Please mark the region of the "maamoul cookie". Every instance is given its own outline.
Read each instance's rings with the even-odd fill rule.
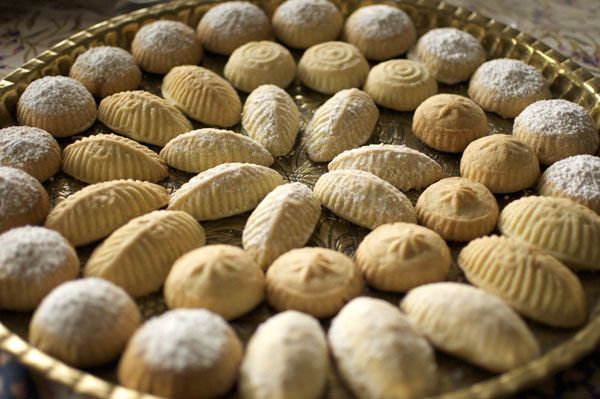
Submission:
[[[342,31],[343,21],[343,16],[334,3],[327,0],[287,0],[280,5],[275,11],[271,21],[273,30],[278,39],[287,46],[300,49],[305,49],[317,44],[337,39]]]
[[[527,363],[540,355],[540,348],[535,338],[519,315],[499,298],[469,285],[450,282],[444,282],[421,286],[410,291],[401,302],[401,308],[435,347],[495,373],[504,373]]]
[[[383,4],[374,4],[359,8],[349,16],[344,26],[343,39],[354,45],[363,53],[366,58],[379,61],[396,57],[408,50],[416,41],[416,32],[413,22],[406,12],[394,6]]]
[[[220,315],[227,320],[235,319],[249,312],[261,302],[264,296],[265,277],[259,266],[248,253],[238,247],[227,245],[209,245],[186,253],[175,262],[165,282],[164,292],[165,300],[169,308],[205,308]]]
[[[180,134],[192,130],[192,124],[175,106],[158,96],[146,91],[138,90],[118,93],[105,98],[101,101],[98,110],[98,120],[113,131],[137,141],[162,146]]]
[[[538,196],[527,196],[512,202],[503,209],[498,222],[498,228],[503,235],[525,241],[538,247],[561,261],[575,270],[600,270],[600,216],[589,209],[568,199]]]
[[[468,92],[469,96],[486,111],[494,112],[506,118],[514,118],[529,105],[539,100],[552,98],[548,83],[542,74],[533,67],[519,60],[502,58],[491,60],[484,63],[477,69],[470,80]]]
[[[315,196],[321,204],[340,217],[360,226],[373,229],[383,224],[395,222],[401,222],[416,223],[417,218],[415,210],[409,199],[400,191],[384,180],[368,172],[356,170],[336,170],[322,175],[318,180],[314,189]]]
[[[329,368],[329,355],[326,337],[318,321],[309,315],[290,310],[277,314],[260,325],[248,343],[240,369],[239,390],[242,398],[265,399],[279,398],[294,399],[302,399],[321,398],[325,390]]]
[[[298,66],[298,75],[303,84],[313,90],[326,94],[333,94],[345,89],[361,87],[363,84],[369,72],[369,66],[367,61],[357,48],[353,45],[348,43],[337,41],[330,41],[315,45],[307,49],[300,60]]]
[[[406,223],[392,223],[379,226],[365,237],[356,250],[356,262],[361,270],[368,284],[380,290],[398,292],[405,292],[420,285],[444,280],[449,272],[452,262],[450,251],[446,243],[442,237],[433,231],[419,225]]]
[[[412,149],[404,145],[380,144],[374,144],[342,152],[333,159],[328,165],[329,171],[344,169],[362,170],[373,174],[385,180],[400,190],[404,191],[423,188],[429,186],[443,177],[442,167],[437,162],[421,152]]]
[[[142,79],[142,74],[132,55],[125,50],[118,47],[106,46],[101,46],[97,47],[92,47],[77,57],[69,72],[70,77],[77,80],[82,83],[93,96],[102,98],[118,92],[133,90],[139,87]]]
[[[74,193],[58,203],[50,212],[45,222],[46,227],[57,231],[75,246],[86,245],[105,237],[132,219],[167,205],[169,198],[169,192],[166,188],[152,183],[134,180],[115,180],[89,185]]]
[[[426,99],[436,94],[438,90],[437,84],[427,69],[421,64],[417,62],[404,59],[386,61],[378,64],[371,69],[365,82],[364,89],[373,99],[377,104],[398,111],[413,111]]]
[[[163,180],[168,176],[168,168],[165,162],[154,152],[147,147],[133,140],[113,134],[98,134],[91,136],[85,137],[67,146],[63,152],[62,170],[76,179],[91,184],[106,181],[122,179],[132,179],[156,182]]]
[[[597,127],[585,108],[575,103],[560,99],[538,101],[528,106],[515,118],[513,128],[513,135],[532,147],[542,165],[548,165],[570,156],[581,154],[594,154],[598,148],[600,141]]]
[[[203,309],[177,309],[165,313],[148,321],[133,335],[119,363],[118,372],[119,382],[126,387],[159,396],[177,399],[208,399],[222,396],[235,384],[242,355],[242,344],[234,331],[220,316]]]
[[[205,235],[204,230],[194,219],[184,212],[159,210],[133,219],[115,231],[101,244],[95,249],[84,268],[84,276],[99,277],[110,281],[121,287],[133,297],[139,297],[158,290],[163,284],[174,262],[182,255],[205,244]]]
[[[134,301],[120,288],[103,279],[87,278],[64,283],[53,290],[42,302],[33,315],[29,328],[29,342],[38,349],[74,367],[83,368],[103,365],[113,360],[121,354],[128,340],[141,323],[141,315]]]
[[[230,162],[251,163],[266,166],[272,165],[274,160],[268,151],[257,142],[246,136],[232,131],[209,128],[194,130],[180,135],[172,140],[161,150],[160,155],[168,165],[174,168],[188,172],[199,173],[221,164]]]
[[[131,45],[131,50],[134,58],[141,68],[149,72],[159,74],[165,74],[175,66],[184,65],[195,65],[199,63],[202,57],[203,53],[202,47],[196,38],[194,30],[187,25],[179,21],[159,20],[148,24],[139,29],[136,34]]]
[[[450,27],[433,29],[420,37],[414,49],[408,54],[409,58],[424,64],[439,83],[454,84],[468,80],[475,71],[486,59],[485,51],[479,41],[469,33]]]
[[[385,398],[391,395],[395,398],[404,399],[424,397],[434,393],[438,378],[434,352],[427,340],[418,332],[408,318],[401,313],[398,308],[383,300],[365,297],[360,297],[349,302],[333,320],[328,332],[328,340],[340,374],[357,398]]]
[[[212,71],[198,66],[187,65],[173,68],[165,77],[161,88],[163,97],[169,101],[191,118],[206,124],[221,127],[229,127],[239,123],[241,111],[241,101],[231,84]],[[223,3],[223,5],[234,3],[234,2]]]
[[[484,185],[493,193],[509,193],[523,190],[533,185],[540,175],[539,162],[532,148],[520,140],[510,135],[502,134],[495,134],[483,137],[472,142],[465,149],[460,162],[460,172],[462,176],[478,182]]]
[[[249,42],[237,48],[230,56],[224,68],[224,76],[228,80],[239,90],[249,93],[261,85],[268,84],[272,84],[282,88],[286,87],[294,80],[296,71],[296,66],[293,58],[290,52],[286,48],[279,44],[271,41],[259,41],[255,42]]]
[[[560,262],[537,247],[516,239],[499,236],[488,236],[471,241],[459,254],[458,263],[469,281],[475,285],[501,298],[521,314],[539,322],[558,327],[575,327],[581,325],[587,318],[587,308],[585,295],[577,276]]]
[[[24,126],[12,126],[0,130],[0,166],[10,167],[20,169],[42,182],[50,178],[60,169],[61,159],[61,150],[55,139],[47,132],[39,128]]]
[[[274,85],[263,85],[254,90],[247,98],[242,112],[242,126],[249,136],[263,145],[274,157],[286,155],[291,151],[296,140],[302,121],[298,108],[289,94],[279,87]]]
[[[416,206],[416,212],[419,223],[431,229],[441,235],[445,240],[452,241],[465,242],[492,232],[495,228],[499,213],[498,205],[494,196],[484,185],[462,177],[452,177],[443,179],[427,188],[419,197]]]
[[[169,202],[168,209],[185,211],[198,220],[214,220],[243,213],[254,209],[268,193],[284,182],[281,176],[274,170],[261,165],[237,163],[225,163],[207,170],[192,178],[173,194]]]
[[[313,247],[296,248],[280,256],[268,269],[266,275],[266,293],[269,304],[279,311],[291,309],[307,313],[318,318],[323,318],[333,316],[343,307],[346,302],[361,294],[363,287],[363,282],[360,270],[354,261],[343,254],[330,249]]]
[[[470,142],[487,135],[488,129],[487,117],[482,109],[473,101],[463,96],[451,94],[437,94],[423,101],[416,109],[413,117],[412,128],[414,135],[430,147],[440,151],[457,153],[463,151]]]
[[[79,261],[73,247],[58,233],[42,227],[27,226],[12,229],[0,235],[0,308],[13,311],[32,311],[50,291],[63,282],[76,278],[79,273]]]
[[[95,100],[88,90],[77,80],[62,76],[46,76],[29,84],[19,99],[17,106],[17,118],[20,125],[24,125],[41,128],[55,137],[68,137],[84,131],[94,123],[97,113]]]
[[[306,151],[310,159],[316,162],[324,162],[332,160],[335,156],[346,150],[358,147],[366,142],[372,134],[378,120],[379,112],[377,107],[369,95],[358,89],[347,89],[337,93],[316,110],[312,118],[305,128],[305,134],[304,138]]]
[[[231,1],[215,5],[204,14],[197,27],[197,36],[204,48],[214,53],[228,56],[236,49],[246,43],[252,41],[268,40],[271,34],[269,21],[267,16],[263,10],[255,4],[245,1]]]
[[[321,212],[321,206],[310,189],[302,183],[296,182],[279,186],[269,193],[254,210],[248,219],[243,230],[242,241],[244,250],[254,258],[264,271],[274,260],[287,251],[304,246],[308,241],[319,219]]]

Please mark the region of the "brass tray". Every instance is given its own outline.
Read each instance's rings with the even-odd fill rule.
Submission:
[[[490,58],[506,57],[522,59],[540,70],[550,82],[553,96],[575,101],[588,109],[596,123],[600,125],[600,80],[565,57],[534,38],[477,13],[431,0],[393,1],[389,4],[396,4],[411,15],[420,34],[433,27],[452,26],[464,29],[480,39]],[[508,395],[572,364],[595,348],[600,340],[600,273],[579,274],[590,304],[590,320],[580,329],[553,329],[527,321],[543,348],[543,356],[513,371],[500,375],[494,375],[438,352],[437,357],[441,372],[440,398],[489,398]],[[67,74],[74,59],[89,47],[102,44],[118,46],[128,49],[135,32],[145,23],[158,19],[177,19],[195,27],[201,16],[216,2],[207,0],[182,0],[160,5],[116,17],[80,32],[61,42],[17,69],[0,82],[0,127],[15,124],[14,118],[17,99],[30,82],[46,75]],[[30,314],[0,312],[0,348],[12,354],[42,377],[68,387],[75,393],[95,398],[128,399],[152,397],[115,385],[115,364],[90,370],[76,370],[28,345],[26,338]],[[458,175],[459,155],[445,154],[431,150],[414,137],[411,131],[412,114],[381,109],[380,118],[371,142],[403,143],[426,153],[442,164],[446,176]],[[325,210],[309,245],[330,247],[350,255],[367,231],[350,224]],[[286,180],[303,182],[311,186],[326,169],[326,165],[309,162],[303,149],[301,135],[293,152],[287,156],[278,158],[273,166]],[[226,243],[240,245],[241,232],[248,214],[204,223],[209,243]],[[327,97],[309,90],[295,82],[287,89],[298,104],[306,123],[315,110]],[[247,340],[259,323],[267,319],[274,311],[263,303],[256,310],[232,323],[242,340]],[[53,203],[83,187],[80,183],[60,173],[45,184]],[[145,318],[162,313],[166,309],[160,292],[137,300]],[[326,398],[346,398],[351,396],[332,369]],[[512,121],[488,113],[491,133],[511,132]],[[193,175],[172,170],[170,177],[162,183],[173,191]],[[201,64],[221,74],[226,58],[207,54]],[[145,74],[142,89],[160,94],[161,76]],[[360,5],[371,1],[351,0],[334,0],[346,16]],[[402,296],[365,289],[365,294],[384,298],[396,304]],[[454,86],[440,86],[440,91],[466,95],[466,84]],[[282,0],[255,0],[270,14]],[[451,281],[466,281],[454,261],[450,276]],[[497,198],[501,207],[509,201],[533,190]],[[98,121],[85,135],[109,131]],[[83,265],[92,249],[93,245],[78,250]],[[420,192],[411,191],[407,194],[414,204]],[[81,136],[60,140],[63,147]],[[461,247],[457,245],[451,248],[455,257]],[[298,59],[301,54],[297,52],[293,54]],[[240,125],[233,129],[241,132]]]

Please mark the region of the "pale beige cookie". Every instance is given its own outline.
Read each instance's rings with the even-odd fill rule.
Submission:
[[[124,290],[102,279],[86,278],[64,283],[53,290],[42,302],[33,315],[29,328],[29,341],[33,346],[49,355],[77,368],[85,368],[103,365],[112,361],[120,355],[129,339],[141,323],[141,315],[135,303]]]
[[[46,76],[29,84],[19,99],[17,106],[17,118],[20,125],[24,125],[41,128],[55,137],[68,137],[84,131],[94,123],[97,113],[96,104],[92,95],[80,82],[71,78],[62,76]]]
[[[493,193],[509,193],[523,190],[533,185],[541,174],[538,160],[532,148],[513,136],[504,134],[494,134],[476,140],[470,143],[465,150],[461,158],[460,167],[460,175],[483,184]]]
[[[377,104],[398,111],[414,111],[423,101],[437,93],[438,89],[437,84],[429,72],[422,64],[409,60],[402,59],[398,60],[392,60],[383,62],[373,67],[369,73],[363,89],[370,95]]]
[[[457,153],[463,151],[470,142],[487,135],[488,131],[488,125],[487,118],[483,110],[474,102],[466,97],[452,94],[437,94],[423,101],[416,109],[413,117],[412,128],[414,135],[430,147],[440,151]]]
[[[45,227],[58,231],[75,246],[86,245],[105,237],[132,219],[167,205],[169,198],[169,192],[166,188],[152,183],[134,180],[115,180],[89,185],[74,193],[58,203],[50,212],[45,222]]]
[[[125,289],[132,297],[139,297],[158,290],[163,284],[174,262],[182,255],[205,244],[205,235],[204,230],[194,219],[184,212],[159,210],[133,219],[115,231],[101,244],[95,249],[84,268],[84,276],[99,277],[110,281]]]
[[[173,68],[165,77],[161,88],[163,97],[169,101],[191,118],[203,123],[220,127],[230,127],[240,122],[241,102],[237,93],[230,83],[215,73],[202,67],[186,65]]]
[[[458,263],[469,281],[475,285],[501,298],[521,314],[541,323],[559,327],[575,327],[584,323],[588,316],[586,300],[581,284],[576,275],[560,262],[537,247],[516,239],[499,236],[488,236],[471,241],[459,254]]]
[[[235,319],[249,312],[261,302],[264,296],[265,277],[259,266],[248,253],[238,247],[227,245],[209,245],[189,252],[178,259],[174,264],[165,282],[164,293],[165,301],[169,308],[205,308],[220,315],[227,320]]]
[[[203,309],[177,309],[165,313],[148,321],[133,335],[119,363],[117,375],[120,383],[126,387],[158,396],[176,399],[208,399],[220,397],[229,391],[235,383],[242,354],[242,344],[233,329],[220,316]]]
[[[298,76],[304,85],[313,90],[327,94],[333,94],[345,89],[361,87],[363,84],[369,72],[369,66],[367,61],[357,48],[351,44],[339,41],[330,41],[315,45],[307,49],[300,60],[298,66]]]
[[[368,141],[377,123],[379,112],[377,107],[369,95],[358,89],[347,89],[337,93],[316,110],[312,118],[305,128],[305,134],[304,138],[306,151],[310,159],[316,162],[328,162],[343,151],[358,147]]]
[[[269,304],[279,311],[291,309],[303,312],[319,318],[324,318],[333,316],[343,307],[346,302],[361,294],[363,287],[363,281],[360,270],[353,260],[341,253],[330,249],[314,247],[307,247],[292,250],[277,258],[268,269],[266,275],[266,293]]]
[[[425,285],[411,290],[401,302],[401,308],[435,347],[494,373],[504,373],[526,364],[541,354],[540,348],[532,333],[518,314],[499,298],[486,292],[469,285],[450,282]]]

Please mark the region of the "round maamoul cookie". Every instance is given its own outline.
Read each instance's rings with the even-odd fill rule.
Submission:
[[[338,39],[341,32],[343,23],[343,16],[334,3],[327,0],[287,0],[280,5],[275,11],[271,21],[273,30],[278,39],[287,46],[300,49],[305,49],[317,44]]]
[[[131,45],[131,51],[135,60],[145,71],[158,74],[165,74],[175,66],[184,65],[197,65],[202,58],[203,54],[202,46],[196,38],[194,30],[187,25],[178,21],[160,20],[149,23],[138,30]]]
[[[12,126],[0,130],[0,166],[5,166],[20,169],[42,182],[52,177],[60,168],[62,153],[57,141],[47,132],[39,128],[24,126]]]
[[[488,129],[487,117],[482,109],[474,102],[467,97],[451,94],[437,94],[423,101],[416,109],[413,117],[412,128],[414,135],[430,147],[439,151],[457,153],[463,151],[470,142],[487,135]]]
[[[298,64],[298,75],[303,84],[313,90],[326,94],[334,94],[344,89],[357,88],[362,86],[369,72],[369,65],[368,63],[358,48],[351,44],[339,41],[330,41],[315,45],[307,49],[304,53]]]
[[[476,140],[470,143],[464,151],[460,163],[460,172],[462,176],[478,182],[484,185],[493,193],[510,193],[523,190],[533,185],[541,174],[538,160],[532,148],[513,136],[504,134],[493,134]]]
[[[484,185],[462,177],[449,177],[441,180],[428,187],[419,197],[416,206],[417,216],[419,223],[431,229],[441,235],[447,241],[465,242],[487,234],[494,230],[499,214],[499,209],[495,197]]]
[[[125,50],[118,47],[106,46],[92,47],[80,55],[79,55],[71,67],[69,74],[70,77],[77,80],[83,84],[93,96],[102,98],[121,91],[135,90],[140,85],[142,78],[142,74],[135,60],[131,54]]]
[[[141,315],[134,301],[120,288],[105,280],[96,278],[85,278],[64,283],[53,290],[42,302],[33,315],[29,328],[29,340],[32,345],[49,355],[75,367],[82,368],[103,365],[113,360],[121,354],[128,340],[141,323]]]
[[[487,111],[494,112],[505,118],[514,118],[529,105],[537,101],[551,98],[548,82],[540,72],[533,67],[519,60],[502,58],[485,62],[474,73],[469,83],[468,93],[470,98]]]
[[[230,390],[235,383],[242,356],[242,344],[234,331],[223,318],[205,309],[175,309],[167,312],[146,322],[131,338],[118,366],[118,376],[120,383],[126,387],[159,396],[177,399],[206,399],[220,397]]]
[[[203,47],[211,52],[227,56],[232,54],[234,50],[246,43],[252,41],[268,40],[271,36],[269,20],[267,16],[263,10],[255,4],[245,1],[231,1],[215,5],[207,11],[201,19],[197,27],[196,34]]]
[[[68,137],[84,131],[90,127],[96,119],[97,111],[95,100],[88,90],[77,80],[62,76],[46,76],[29,84],[19,99],[17,105],[17,117],[19,124],[41,128],[55,137]]]
[[[415,61],[402,59],[398,60],[392,60],[383,62],[373,67],[369,73],[363,89],[370,95],[377,104],[398,111],[413,111],[426,99],[436,94],[438,90],[437,84],[425,66]]]
[[[362,7],[353,12],[346,21],[343,32],[343,39],[357,47],[364,55],[368,59],[380,61],[396,57],[408,50],[416,42],[416,32],[413,22],[406,12],[394,6],[383,4],[375,4]]]
[[[513,128],[513,135],[532,147],[541,165],[550,165],[560,160],[574,155],[595,153],[600,143],[600,138],[597,127],[585,108],[575,103],[560,99],[538,101],[528,106],[515,118]]]
[[[313,247],[306,247],[292,250],[278,257],[269,268],[266,275],[266,290],[268,302],[275,308],[280,311],[291,309],[300,311],[319,318],[329,317],[334,315],[343,307],[346,302],[361,294],[363,287],[363,282],[360,270],[353,260],[341,253],[330,249]]]

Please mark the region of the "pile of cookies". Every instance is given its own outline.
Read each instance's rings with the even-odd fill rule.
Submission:
[[[320,398],[326,388],[328,370],[332,361],[347,387],[359,398],[416,398],[436,393],[439,375],[434,348],[495,373],[507,372],[541,355],[540,346],[522,317],[553,327],[578,328],[589,318],[585,294],[574,270],[600,270],[600,168],[598,127],[584,108],[566,100],[552,99],[548,82],[535,68],[514,59],[488,60],[478,39],[456,28],[433,29],[418,39],[411,17],[396,6],[377,4],[360,7],[345,20],[336,5],[326,0],[286,0],[270,18],[255,4],[236,0],[212,6],[195,29],[177,21],[155,21],[140,28],[129,50],[106,46],[91,48],[77,58],[68,77],[48,76],[30,83],[17,102],[17,126],[0,129],[0,309],[22,312],[34,311],[28,336],[32,345],[75,367],[92,367],[118,360],[118,379],[125,386],[168,398],[209,398],[221,396],[237,385],[242,398]],[[401,144],[368,144],[377,126],[381,107],[398,112],[413,112],[413,134],[426,145],[440,152],[460,154],[460,176],[447,176],[441,165],[426,154]],[[328,248],[306,247],[322,215],[322,207],[349,223],[371,230],[351,256]],[[328,169],[311,188],[301,182],[287,182],[271,165],[299,146],[313,163],[325,163]],[[208,244],[202,222],[238,215],[249,212],[240,247]],[[228,322],[246,315],[265,300],[279,313],[260,325],[245,347]],[[296,79],[313,91],[331,95],[306,123],[286,88]],[[52,207],[43,184],[59,171],[87,185]],[[169,312],[144,322],[134,299],[162,290]],[[470,284],[446,282],[453,262],[449,243],[465,243],[457,262]],[[489,135],[486,111],[514,120],[513,132]],[[174,192],[157,183],[168,178],[170,168],[195,175]],[[222,76],[200,65],[206,51],[228,57]],[[163,76],[160,96],[139,89],[144,72]],[[500,209],[495,195],[519,192],[537,185],[538,194],[521,198]],[[404,294],[399,305],[364,296],[366,283],[371,289]],[[65,138],[84,133],[98,120],[114,133],[87,135],[65,146]],[[438,93],[438,89],[469,80],[468,97]],[[75,248],[98,243],[82,270]],[[404,193],[410,190],[422,190],[415,206]],[[318,321],[333,318],[327,333]],[[226,130],[241,123],[242,133]]]

